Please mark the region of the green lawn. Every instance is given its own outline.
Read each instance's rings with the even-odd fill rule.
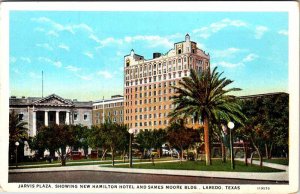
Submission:
[[[42,165],[45,164],[50,164],[48,163],[41,163],[39,166],[38,164],[35,166],[30,166],[29,164],[21,166],[19,165],[18,169],[31,168],[43,168],[60,167],[61,165],[61,163],[60,162],[57,162],[53,163],[49,163],[53,165]],[[79,162],[80,163],[68,162],[67,160],[66,166],[74,166],[89,165],[106,164],[111,164],[111,161],[95,162],[89,162],[85,163]],[[16,169],[16,167],[11,167],[8,169]]]
[[[155,163],[155,167],[151,164],[133,164],[133,168],[152,169],[162,169],[183,170],[189,170],[210,171],[224,171],[243,172],[280,172],[284,170],[280,170],[267,167],[262,167],[262,168],[256,165],[251,165],[245,166],[243,162],[235,161],[235,170],[231,170],[231,165],[229,161],[225,163],[222,163],[221,160],[212,160],[212,164],[211,166],[207,166],[205,165],[205,161],[185,161],[180,164],[180,162],[168,163]],[[117,168],[128,168],[128,165],[118,165]]]
[[[289,162],[288,158],[275,158],[273,159],[263,159],[263,162],[274,163],[278,164],[287,165],[289,164]],[[259,159],[254,159],[257,160]]]
[[[18,169],[29,168],[46,168],[57,167],[61,166],[61,162],[57,160],[50,163],[45,161],[39,162],[26,162],[18,163]],[[74,166],[87,165],[110,164],[112,163],[110,159],[110,158],[106,160],[96,159],[91,159],[73,160],[69,160],[66,162],[66,166]],[[152,160],[146,159],[141,159],[133,158],[133,162],[148,162]],[[157,161],[161,161],[170,160],[170,158],[163,158],[159,159],[154,159]],[[123,163],[123,160],[115,160],[115,164],[118,164]],[[8,168],[11,169],[15,169],[17,168],[13,166],[16,164],[11,164],[12,167]],[[129,162],[127,158],[125,161],[127,163]],[[37,166],[32,166],[32,165],[36,165]]]

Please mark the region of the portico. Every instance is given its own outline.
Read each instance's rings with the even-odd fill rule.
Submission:
[[[64,124],[68,125],[71,123],[72,119],[71,119],[73,104],[69,101],[63,99],[58,96],[54,95],[51,95],[47,97],[34,102],[33,105],[32,127],[33,131],[33,136],[35,136],[39,128],[43,126],[53,126],[54,124],[61,125],[59,124]]]

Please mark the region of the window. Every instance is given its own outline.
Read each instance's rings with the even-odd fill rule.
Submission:
[[[25,114],[21,113],[18,115],[19,121],[23,121],[24,119],[24,115]]]
[[[181,49],[178,49],[178,54],[181,54]]]
[[[178,63],[181,63],[181,59],[178,59]]]
[[[84,121],[88,121],[88,114],[86,112],[84,115]]]
[[[78,113],[74,113],[73,115],[74,117],[74,121],[77,121],[78,119]]]

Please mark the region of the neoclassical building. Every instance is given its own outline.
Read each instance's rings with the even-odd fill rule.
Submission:
[[[10,112],[14,110],[16,114],[18,114],[20,120],[28,123],[29,135],[31,136],[35,136],[41,126],[49,126],[55,124],[81,124],[90,127],[92,124],[92,101],[81,101],[65,99],[55,94],[53,94],[42,98],[40,97],[30,97],[26,98],[24,97],[18,98],[15,96],[11,96],[9,100]]]
[[[190,36],[187,34],[184,41],[175,43],[173,48],[164,54],[160,53],[153,53],[153,58],[148,60],[144,58],[144,56],[136,54],[133,49],[130,54],[124,57],[124,121],[128,126],[130,128],[137,128],[142,130],[147,129],[154,129],[165,128],[169,123],[168,113],[174,108],[171,99],[175,92],[173,86],[177,86],[180,80],[184,77],[189,76],[190,69],[194,69],[197,71],[201,71],[210,68],[210,56],[197,46],[197,43],[190,40]],[[192,124],[200,122],[198,121],[194,121],[191,117],[188,122]]]

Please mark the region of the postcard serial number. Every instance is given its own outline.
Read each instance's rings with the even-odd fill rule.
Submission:
[[[261,186],[256,188],[258,189],[256,190],[270,190],[270,187],[266,186]]]

